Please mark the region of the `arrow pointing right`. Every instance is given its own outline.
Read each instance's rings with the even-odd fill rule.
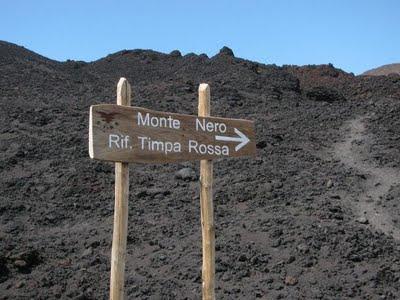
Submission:
[[[219,141],[237,142],[241,142],[237,145],[236,144],[235,150],[236,152],[240,150],[243,147],[250,141],[246,135],[236,128],[234,128],[234,132],[238,135],[238,137],[222,136],[218,136],[220,135],[215,136],[215,139]]]

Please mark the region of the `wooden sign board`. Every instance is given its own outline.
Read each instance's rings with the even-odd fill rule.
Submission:
[[[254,122],[245,120],[211,117],[204,117],[155,111],[143,108],[122,106],[111,104],[102,104],[90,106],[89,143],[89,153],[91,158],[105,161],[130,162],[157,162],[162,163],[195,160],[209,160],[218,158],[248,156],[253,156],[256,152]]]
[[[95,159],[115,162],[115,201],[114,224],[111,261],[110,300],[120,300],[125,299],[124,288],[124,280],[126,247],[128,223],[129,175],[129,162],[174,162],[192,160],[200,160],[200,199],[203,255],[202,278],[202,286],[203,300],[215,300],[215,238],[214,213],[212,193],[213,185],[213,159],[218,158],[256,155],[254,123],[250,121],[245,120],[210,117],[210,89],[208,84],[199,84],[199,99],[198,116],[161,112],[130,106],[131,100],[131,86],[125,78],[120,78],[117,87],[117,105],[107,104],[95,105],[90,107],[89,133],[89,153],[91,158]]]

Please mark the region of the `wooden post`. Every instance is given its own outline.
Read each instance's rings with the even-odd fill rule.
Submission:
[[[213,179],[213,164],[211,160],[200,160],[200,197],[201,215],[202,237],[203,265],[202,263],[202,300],[215,300],[215,238],[214,215],[212,189]],[[199,94],[198,115],[202,117],[206,117],[210,115],[210,89],[208,84],[200,84],[199,89]]]
[[[114,222],[111,261],[110,300],[124,300],[124,284],[125,262],[126,254],[128,210],[129,188],[129,167],[128,163],[115,162],[115,199]],[[131,92],[131,86],[125,78],[120,78],[117,87],[117,104],[119,105],[130,106]]]

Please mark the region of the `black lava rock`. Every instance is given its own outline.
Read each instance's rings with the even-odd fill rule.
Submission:
[[[308,98],[315,101],[323,101],[327,102],[344,101],[345,97],[338,91],[334,89],[320,86],[318,87],[314,87],[309,90],[308,89],[305,93],[307,97]]]

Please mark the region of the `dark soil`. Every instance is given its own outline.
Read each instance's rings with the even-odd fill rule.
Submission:
[[[400,177],[384,181],[400,171],[400,76],[355,76],[336,69],[331,65],[298,67],[265,65],[237,58],[226,48],[214,57],[191,54],[182,57],[178,50],[169,55],[147,50],[122,51],[90,63],[71,61],[61,63],[47,59],[16,45],[0,41],[0,299],[108,299],[113,210],[114,164],[89,160],[88,151],[88,114],[90,105],[100,103],[116,103],[116,82],[124,75],[133,86],[132,104],[157,110],[193,114],[197,113],[197,89],[200,82],[207,82],[211,85],[212,115],[251,119],[256,121],[258,155],[256,159],[230,159],[215,161],[214,198],[215,202],[217,299],[400,299],[400,243],[395,233],[399,226]],[[201,240],[198,181],[192,172],[188,178],[174,175],[183,168],[190,168],[198,173],[198,162],[158,165],[131,164],[130,177],[129,228],[126,271],[127,299],[201,299]],[[380,226],[388,222],[393,230]]]

